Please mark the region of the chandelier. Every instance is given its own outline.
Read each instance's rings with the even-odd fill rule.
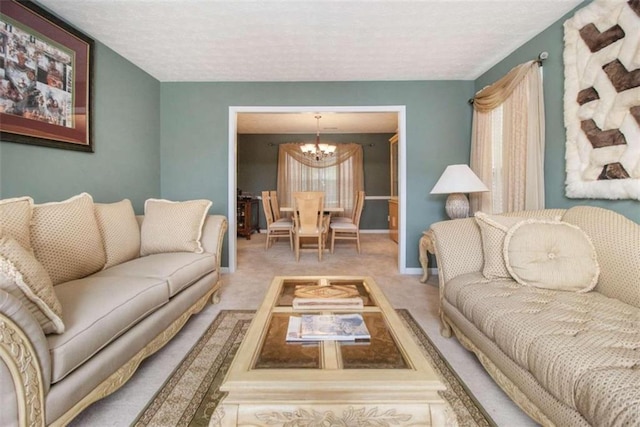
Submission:
[[[317,114],[315,117],[317,121],[317,131],[315,144],[313,143],[309,143],[303,144],[300,148],[304,155],[317,161],[320,161],[328,157],[333,156],[337,146],[324,143],[320,143],[320,138],[319,121],[322,116]]]

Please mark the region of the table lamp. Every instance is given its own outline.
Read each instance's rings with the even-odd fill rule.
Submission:
[[[446,202],[445,209],[448,215],[452,219],[468,217],[469,211],[469,202],[464,193],[484,192],[489,191],[485,185],[466,164],[459,164],[455,165],[449,165],[445,170],[429,194],[449,194]]]

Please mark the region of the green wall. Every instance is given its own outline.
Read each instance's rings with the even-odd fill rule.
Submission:
[[[89,192],[96,202],[112,202],[127,198],[131,199],[137,212],[142,214],[144,199],[160,196],[160,83],[155,79],[104,45],[96,42],[94,60],[94,154],[5,142],[0,143],[0,197],[6,198],[24,195],[32,196],[36,203],[62,200],[81,192]]]
[[[263,190],[277,189],[278,145],[282,143],[299,142],[313,142],[316,134],[240,134],[238,138],[238,166],[237,187],[246,192],[259,196]],[[363,146],[364,188],[367,196],[390,196],[390,158],[389,139],[395,134],[389,133],[381,134],[322,134],[322,142],[337,143],[357,143]],[[360,225],[360,229],[379,230],[388,228],[388,200],[367,200],[363,209]],[[266,228],[266,222],[260,205],[261,219],[261,228]]]
[[[544,62],[543,69],[546,129],[545,178],[546,208],[567,208],[577,205],[592,205],[614,210],[637,222],[640,222],[640,201],[634,200],[617,200],[571,199],[566,197],[564,183],[566,178],[565,165],[565,145],[566,137],[563,112],[564,78],[563,55],[564,44],[563,39],[564,33],[563,22],[573,16],[574,11],[583,7],[590,2],[585,2],[529,41],[477,79],[475,83],[476,91],[496,81],[516,65],[538,57],[540,52],[545,51],[549,52],[549,58]]]
[[[468,162],[471,114],[467,99],[473,95],[473,81],[407,81],[403,82],[290,82],[260,83],[188,83],[169,82],[161,84],[161,180],[162,196],[170,199],[209,198],[213,200],[212,212],[227,215],[228,169],[228,115],[230,106],[359,106],[406,105],[407,171],[407,238],[406,244],[407,268],[418,268],[418,242],[422,232],[433,222],[446,218],[444,207],[445,196],[429,196],[430,191],[447,164]],[[226,239],[223,265],[228,265],[228,243]]]

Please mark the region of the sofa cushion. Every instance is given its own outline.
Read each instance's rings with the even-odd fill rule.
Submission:
[[[145,203],[145,214],[141,229],[141,248],[140,252],[141,256],[159,253],[174,252],[186,252],[203,253],[201,242],[202,228],[207,214],[212,202],[208,200],[193,200],[180,202],[158,199],[148,199]]]
[[[600,421],[610,416],[611,405],[599,405],[589,408],[589,404],[610,400],[613,392],[618,400],[617,410],[640,402],[640,388],[627,389],[623,380],[603,386],[608,372],[617,378],[635,375],[640,362],[640,311],[634,307],[596,292],[582,293],[556,291],[523,286],[514,281],[502,280],[483,282],[478,273],[473,273],[456,278],[446,284],[446,299],[452,304],[484,334],[498,345],[503,352],[524,369],[530,372],[542,386],[563,403],[577,410],[593,425],[606,425]],[[588,374],[597,370],[606,374],[602,376]],[[584,396],[585,390],[591,390],[592,396]]]
[[[0,200],[0,227],[3,231],[4,235],[11,237],[17,241],[22,247],[30,251],[32,250],[30,236],[30,226],[32,215],[33,200],[29,197],[15,198]]]
[[[511,217],[499,215],[491,215],[480,212],[475,212],[475,218],[481,232],[484,261],[483,269],[482,271],[485,277],[490,279],[499,278],[512,278],[506,267],[503,252],[504,240],[509,229],[525,219],[520,217]]]
[[[529,219],[521,222],[510,229],[507,233],[504,244],[504,257],[507,269],[513,278],[522,285],[549,289],[584,292],[592,290],[597,283],[599,272],[595,249],[588,236],[575,225],[557,221]]]
[[[165,280],[168,285],[169,297],[173,296],[205,275],[215,270],[217,265],[216,255],[207,253],[198,254],[183,252],[167,253],[144,256],[110,268],[95,274],[96,277],[144,277]]]
[[[33,209],[33,217],[31,229],[31,241],[36,258],[40,261],[49,274],[54,285],[68,281],[84,277],[99,270],[104,266],[106,257],[100,233],[94,213],[93,200],[86,192],[64,201],[35,205]]]
[[[20,245],[17,241],[10,237],[4,236],[0,229],[0,288],[11,294],[25,306],[42,327],[44,333],[64,333],[64,324],[62,320],[62,309],[59,301],[55,294],[51,280],[45,269],[36,259],[30,251]]]
[[[140,229],[130,200],[126,199],[119,202],[107,204],[102,204],[98,203],[94,204],[95,212],[98,225],[103,241],[106,257],[106,262],[103,268],[105,269],[138,257],[140,252]]]
[[[640,225],[617,213],[610,210],[595,207],[577,206],[566,211],[562,220],[576,225],[590,237],[596,250],[601,271],[595,290],[603,294],[640,308],[640,258],[639,254],[640,242]]]
[[[48,335],[48,339],[52,362],[52,383],[59,381],[97,352],[149,314],[167,302],[169,298],[166,282],[161,279],[132,277],[99,277],[91,276],[83,279],[66,282],[56,286],[55,290],[61,303],[65,317],[66,331],[60,335]]]

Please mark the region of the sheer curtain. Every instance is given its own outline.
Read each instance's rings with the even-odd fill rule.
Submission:
[[[544,135],[545,131],[543,91],[541,69],[538,61],[530,61],[516,67],[496,83],[481,90],[474,99],[471,154],[471,168],[491,190],[491,192],[471,194],[471,210],[498,213],[511,211],[544,209]]]
[[[348,143],[336,144],[336,150],[333,156],[317,161],[303,155],[300,149],[301,144],[297,143],[279,144],[277,192],[282,206],[293,206],[293,193],[299,191],[325,191],[325,206],[338,206],[344,208],[344,215],[349,216],[353,213],[355,197],[357,192],[364,189],[363,154],[362,146],[354,143]]]

